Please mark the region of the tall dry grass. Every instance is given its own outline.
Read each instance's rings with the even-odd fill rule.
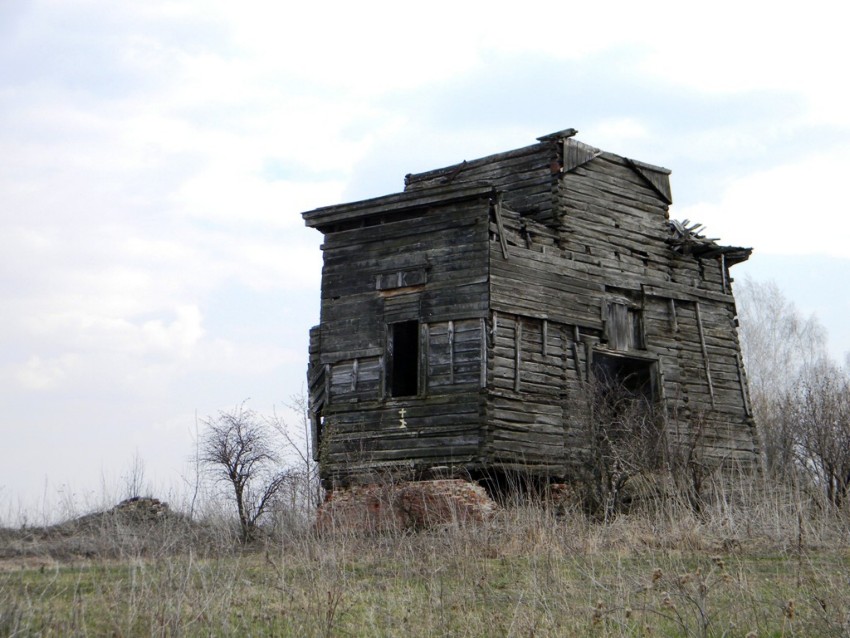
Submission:
[[[591,521],[576,508],[553,508],[528,498],[508,505],[491,522],[474,525],[450,524],[415,533],[401,528],[370,536],[339,531],[318,536],[306,512],[284,508],[265,526],[263,538],[248,549],[241,546],[233,522],[215,511],[194,519],[178,516],[143,527],[109,516],[44,536],[5,529],[0,546],[0,636],[195,636],[226,635],[323,636],[659,636],[841,636],[850,633],[850,606],[846,592],[850,569],[850,527],[846,513],[829,509],[815,496],[759,478],[709,484],[699,514],[687,502],[654,486],[633,502],[631,510],[605,525]]]

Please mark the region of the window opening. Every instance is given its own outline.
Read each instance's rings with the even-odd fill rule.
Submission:
[[[418,389],[419,353],[419,324],[417,320],[391,324],[388,339],[389,350],[388,355],[388,372],[390,395],[393,397],[416,396]]]
[[[599,352],[594,352],[592,366],[596,383],[600,387],[600,391],[607,393],[617,393],[632,400],[640,400],[650,405],[655,401],[655,394],[652,371],[653,361],[636,357],[614,356]]]

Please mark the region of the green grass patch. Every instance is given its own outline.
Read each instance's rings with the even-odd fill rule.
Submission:
[[[700,549],[680,551],[622,544],[576,552],[576,528],[553,519],[544,539],[519,543],[531,530],[508,520],[492,543],[475,542],[484,532],[475,528],[377,538],[311,537],[269,543],[258,551],[195,557],[192,552],[159,558],[132,558],[0,571],[0,635],[31,636],[725,636],[841,636],[848,632],[850,560],[846,549],[819,548],[797,553],[780,549],[718,553]]]

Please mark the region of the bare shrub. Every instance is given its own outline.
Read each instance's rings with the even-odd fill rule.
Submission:
[[[627,485],[637,477],[662,468],[665,444],[659,415],[650,396],[627,386],[619,380],[600,378],[587,383],[585,389],[584,443],[586,450],[581,468],[581,480],[586,511],[594,517],[607,522],[623,511],[629,500]]]
[[[137,449],[136,449],[129,467],[122,475],[121,478],[123,485],[123,495],[125,499],[136,498],[146,496],[150,489],[145,476],[145,464]]]

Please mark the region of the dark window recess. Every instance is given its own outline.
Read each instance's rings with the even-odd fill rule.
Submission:
[[[654,378],[652,370],[653,362],[648,360],[631,357],[607,355],[599,352],[594,352],[592,365],[595,381],[600,392],[606,395],[634,401],[638,401],[650,406],[655,402],[655,395]]]
[[[419,351],[419,324],[416,320],[391,324],[388,339],[388,373],[390,396],[395,397],[416,396],[418,389]]]

